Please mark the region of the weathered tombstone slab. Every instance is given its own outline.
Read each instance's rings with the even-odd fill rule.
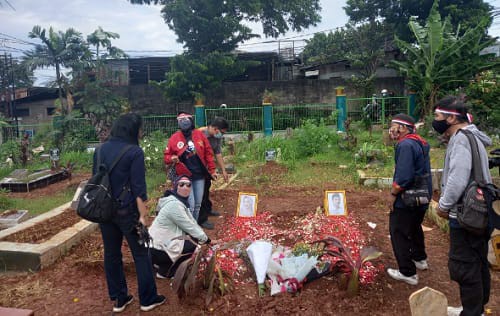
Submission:
[[[29,217],[29,212],[26,210],[7,210],[1,213],[0,214],[0,229],[3,229],[12,227],[28,219]]]
[[[81,192],[86,184],[87,184],[88,180],[87,180],[80,182],[80,183],[73,197],[70,208],[76,210],[79,201],[79,197]]]
[[[412,316],[446,316],[448,303],[446,296],[442,293],[429,287],[425,287],[411,294],[409,298],[410,308]]]

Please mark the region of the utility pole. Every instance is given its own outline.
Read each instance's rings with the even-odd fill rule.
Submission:
[[[4,58],[2,61],[2,89],[3,97],[4,99],[2,100],[5,106],[7,117],[12,116],[10,104],[10,99],[9,101],[7,100],[8,96],[8,85],[7,76],[8,74],[7,69],[8,65],[7,60],[7,55],[8,54],[4,53]]]
[[[19,137],[19,124],[17,115],[16,100],[16,96],[15,94],[16,90],[15,83],[14,70],[12,58],[12,54],[10,54],[10,58],[11,78],[11,83],[12,81],[11,88],[12,93],[11,100],[11,105],[13,112],[15,120],[16,128],[16,137],[20,138]]]

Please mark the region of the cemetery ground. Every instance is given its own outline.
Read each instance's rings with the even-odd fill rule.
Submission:
[[[158,292],[167,296],[167,303],[147,314],[154,315],[202,315],[206,314],[269,315],[297,314],[308,315],[410,315],[408,299],[411,293],[426,286],[441,291],[447,296],[449,305],[456,306],[460,305],[457,283],[450,281],[447,267],[448,235],[426,217],[424,224],[429,229],[425,234],[430,270],[419,272],[419,285],[413,286],[389,278],[384,270],[389,267],[396,267],[389,238],[388,223],[387,190],[363,187],[353,184],[345,184],[347,175],[341,180],[324,180],[335,165],[310,166],[311,178],[291,183],[283,180],[286,168],[269,162],[249,177],[238,177],[226,188],[213,192],[212,199],[216,209],[222,213],[221,217],[211,218],[216,228],[207,232],[212,239],[220,239],[227,219],[234,215],[237,206],[238,192],[253,192],[259,195],[258,212],[270,212],[275,225],[281,228],[291,228],[296,219],[313,212],[322,205],[324,190],[346,190],[347,203],[349,215],[358,223],[367,245],[374,246],[384,253],[381,257],[371,262],[380,270],[371,284],[361,286],[359,296],[349,297],[339,287],[339,274],[324,277],[306,284],[297,294],[283,293],[273,296],[258,297],[256,284],[252,279],[252,272],[247,271],[241,276],[233,291],[223,296],[215,296],[209,306],[205,305],[206,290],[199,289],[194,297],[181,301],[174,295],[168,279],[156,279]],[[38,315],[106,315],[111,313],[112,303],[108,298],[103,268],[103,248],[99,231],[95,231],[51,266],[38,272],[0,272],[0,306],[32,309]],[[134,265],[128,248],[124,247],[124,263],[129,289],[136,299],[122,315],[140,314]],[[66,180],[29,193],[10,193],[14,196],[28,198],[41,195],[50,198],[51,194],[69,185],[73,185],[89,175],[74,174],[70,184]],[[492,288],[490,302],[487,306],[495,315],[500,314],[500,273],[492,270]],[[47,225],[46,230],[58,230],[57,226],[65,221],[71,221],[71,211],[67,218],[61,218],[60,223]],[[290,246],[296,241],[292,233],[283,241]],[[368,222],[375,223],[375,228],[369,227]]]

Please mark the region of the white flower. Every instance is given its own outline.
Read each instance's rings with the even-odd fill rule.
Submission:
[[[148,156],[146,157],[145,158],[146,161],[150,161],[152,159]]]

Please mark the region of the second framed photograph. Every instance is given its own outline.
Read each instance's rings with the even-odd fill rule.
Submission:
[[[325,191],[325,197],[324,204],[325,212],[327,216],[347,216],[347,207],[345,194],[345,190],[340,190],[338,191]]]
[[[258,195],[253,193],[245,193],[241,192],[239,193],[237,211],[236,216],[239,217],[255,217],[257,212]]]

